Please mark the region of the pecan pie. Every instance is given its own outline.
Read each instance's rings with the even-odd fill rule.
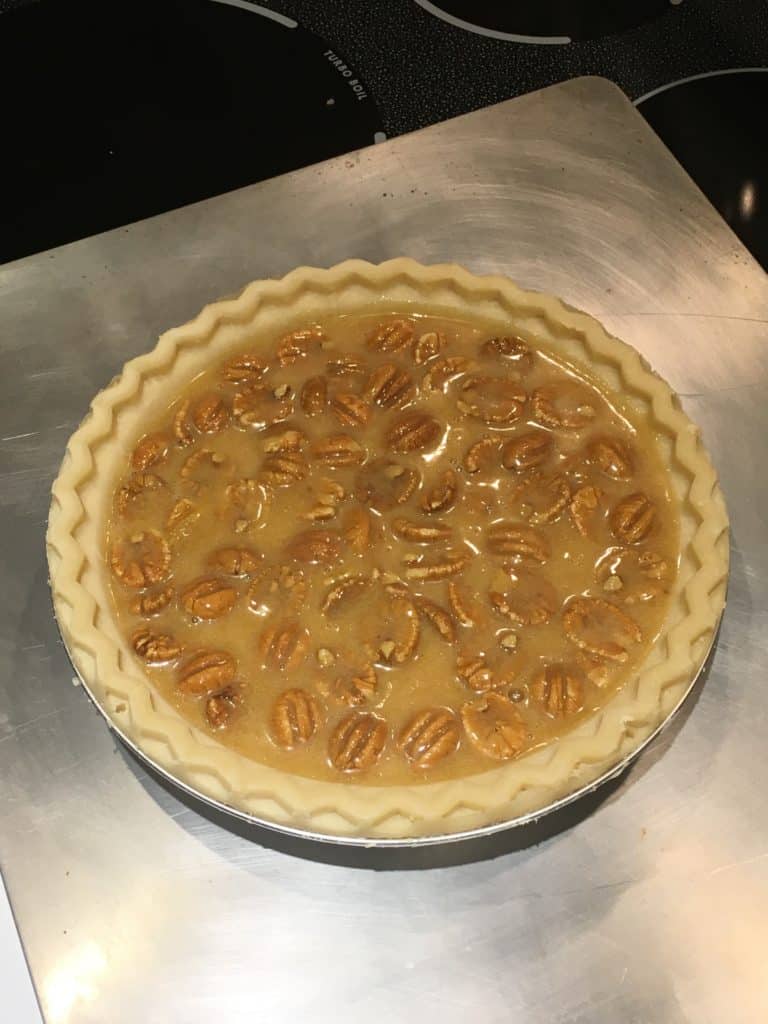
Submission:
[[[377,267],[354,261],[328,271],[308,270],[248,287],[239,298],[210,306],[191,324],[168,332],[101,394],[72,439],[54,490],[47,544],[56,613],[72,659],[92,694],[118,726],[147,756],[204,794],[274,823],[330,834],[401,837],[458,832],[534,812],[601,776],[638,746],[679,703],[704,660],[722,608],[727,572],[727,518],[715,476],[697,433],[665,383],[591,318],[498,278],[476,278],[457,267],[426,268],[398,259]]]

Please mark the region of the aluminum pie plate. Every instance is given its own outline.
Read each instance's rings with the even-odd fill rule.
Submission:
[[[368,849],[409,849],[465,842],[486,838],[514,829],[523,829],[593,793],[622,774],[670,725],[695,689],[707,666],[716,644],[721,620],[725,609],[725,604],[713,631],[711,640],[689,685],[677,703],[657,727],[631,752],[597,778],[547,805],[525,814],[473,829],[458,832],[405,838],[390,838],[336,835],[316,832],[289,826],[255,816],[219,801],[181,780],[149,756],[116,725],[75,666],[59,626],[59,632],[79,684],[110,729],[139,760],[174,787],[233,820],[296,839],[336,846],[353,847]]]

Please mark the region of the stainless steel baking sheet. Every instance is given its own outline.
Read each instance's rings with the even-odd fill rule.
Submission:
[[[345,1021],[402,1019],[569,1022],[753,1022],[768,1018],[768,981],[763,966],[768,916],[768,837],[766,733],[766,481],[768,280],[624,97],[602,79],[581,79],[266,183],[0,268],[0,452],[3,579],[0,629],[0,859],[47,1022]],[[733,560],[728,608],[705,686],[699,686],[675,723],[633,768],[586,798],[524,829],[455,846],[411,851],[334,849],[253,829],[207,808],[141,766],[106,729],[73,678],[51,614],[42,541],[49,487],[67,439],[95,391],[164,329],[253,278],[282,274],[297,264],[329,265],[352,255],[377,261],[400,253],[428,262],[455,260],[478,272],[501,272],[589,311],[645,354],[682,396],[688,412],[703,428],[726,491],[733,524]]]

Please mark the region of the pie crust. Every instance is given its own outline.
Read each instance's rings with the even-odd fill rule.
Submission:
[[[597,321],[551,297],[522,290],[502,276],[478,277],[455,265],[425,266],[403,257],[377,265],[353,259],[329,269],[299,268],[281,279],[250,283],[238,297],[208,305],[192,322],[165,332],[152,351],[127,363],[119,376],[94,399],[89,413],[71,438],[54,486],[46,539],[54,610],[72,662],[94,699],[121,735],[161,769],[192,790],[272,826],[337,838],[381,840],[453,835],[530,816],[585,788],[626,760],[668,718],[686,694],[711,648],[725,599],[729,552],[727,512],[715,473],[694,424],[682,412],[677,397],[633,348],[607,334]],[[104,528],[117,475],[144,419],[152,418],[193,375],[246,344],[255,335],[282,333],[298,324],[340,313],[404,312],[418,310],[501,321],[507,329],[539,341],[562,358],[586,365],[598,381],[621,394],[652,425],[680,504],[680,564],[662,631],[637,674],[599,711],[551,744],[480,774],[456,780],[392,786],[311,780],[262,765],[222,746],[215,738],[191,726],[149,685],[114,619],[103,548]]]

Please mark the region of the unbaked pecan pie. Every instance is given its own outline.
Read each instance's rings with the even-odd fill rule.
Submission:
[[[264,304],[249,318],[227,317],[228,307],[248,304],[248,294],[220,308],[215,327],[199,322],[162,338],[155,359],[143,357],[128,374],[100,396],[85,431],[97,470],[72,484],[75,443],[57,488],[49,540],[57,611],[74,660],[101,702],[152,757],[159,757],[149,734],[168,733],[172,771],[199,781],[210,767],[217,779],[198,788],[266,817],[331,831],[402,833],[454,830],[530,807],[524,792],[538,785],[545,803],[606,768],[660,723],[680,685],[680,669],[667,679],[672,625],[684,634],[695,603],[683,588],[696,583],[703,551],[713,576],[683,660],[686,686],[698,668],[721,606],[726,567],[724,509],[708,462],[663,384],[588,318],[506,284],[507,305],[491,302],[480,278],[469,290],[459,277],[441,301],[430,302],[423,267],[395,260],[411,274],[411,296],[392,277],[388,292],[376,284],[385,268],[368,268],[372,295],[344,302],[344,274],[333,302],[317,287],[313,302]],[[75,628],[74,593],[61,586],[62,511],[79,486],[81,506],[93,513],[84,586],[97,606],[88,666]],[[709,483],[707,519],[690,499],[697,473]],[[618,390],[616,368],[632,363],[631,389]],[[93,430],[108,408],[115,408],[117,429]],[[554,755],[564,758],[565,776],[546,777]],[[697,537],[699,565],[688,564]],[[163,349],[177,352],[166,371]]]

